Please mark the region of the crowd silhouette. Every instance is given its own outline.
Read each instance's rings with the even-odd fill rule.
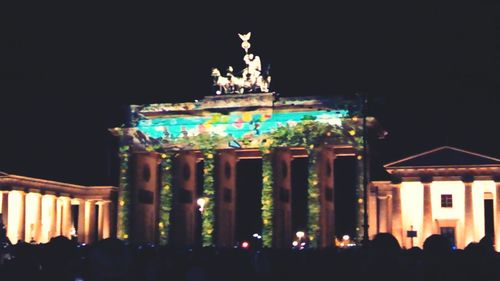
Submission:
[[[46,244],[33,244],[21,242],[14,245],[6,243],[0,249],[0,280],[56,280],[86,281],[143,280],[147,281],[160,280],[210,281],[257,280],[402,280],[416,281],[431,280],[500,280],[500,254],[494,251],[492,239],[486,237],[477,243],[471,243],[463,250],[455,250],[445,236],[433,235],[426,239],[423,248],[402,249],[393,235],[381,232],[365,245],[358,247],[325,249],[283,250],[250,248],[246,249],[240,248],[229,249],[201,248],[179,249],[166,246],[144,245],[135,245],[118,239],[110,238],[99,241],[91,245],[79,244],[62,236],[53,238]]]

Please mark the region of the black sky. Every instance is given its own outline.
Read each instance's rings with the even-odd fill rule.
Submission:
[[[451,145],[498,157],[498,116],[500,81],[500,1],[462,1],[410,4],[399,1],[347,1],[347,3],[285,5],[220,3],[211,2],[202,6],[193,2],[160,6],[118,3],[112,4],[17,3],[13,5],[2,3],[0,9],[0,80],[2,132],[0,142],[0,170],[10,173],[91,185],[114,184],[109,168],[115,152],[107,128],[117,126],[124,122],[123,106],[130,104],[188,101],[210,94],[211,85],[210,68],[232,66],[238,69],[243,67],[243,53],[237,33],[252,31],[252,51],[260,56],[264,64],[271,64],[272,89],[284,96],[330,95],[366,92],[370,96],[372,113],[389,132],[388,138],[378,144],[375,154],[378,162],[385,163],[441,145]]]

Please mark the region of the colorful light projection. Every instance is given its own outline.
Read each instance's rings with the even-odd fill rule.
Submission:
[[[342,127],[342,119],[348,116],[348,110],[338,110],[332,111],[326,110],[273,112],[273,109],[261,109],[252,111],[234,111],[226,115],[219,113],[214,113],[204,116],[183,116],[163,117],[139,120],[136,129],[141,132],[137,137],[139,141],[145,144],[152,143],[162,144],[166,149],[184,145],[184,148],[189,148],[183,139],[204,134],[216,135],[220,137],[220,142],[214,146],[217,148],[256,148],[260,147],[263,141],[267,139],[267,135],[278,128],[283,127],[293,127],[299,123],[306,120],[315,121],[321,124],[327,124],[334,126]]]

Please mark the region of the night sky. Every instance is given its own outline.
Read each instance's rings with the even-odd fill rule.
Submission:
[[[210,94],[212,80],[210,74],[211,66],[224,70],[230,64],[237,70],[243,69],[243,54],[237,34],[252,31],[251,51],[261,57],[263,65],[271,64],[272,89],[282,96],[335,95],[353,95],[359,92],[367,93],[370,99],[370,111],[390,134],[374,146],[375,177],[384,178],[379,165],[443,145],[451,145],[500,158],[498,146],[500,75],[500,2],[484,0],[412,5],[394,1],[351,1],[347,4],[331,3],[327,6],[278,5],[221,3],[153,6],[142,4],[72,4],[62,3],[0,4],[0,119],[2,123],[0,145],[0,170],[10,173],[89,185],[117,184],[114,176],[116,148],[107,128],[121,125],[126,118],[125,105],[132,104],[191,101]]]

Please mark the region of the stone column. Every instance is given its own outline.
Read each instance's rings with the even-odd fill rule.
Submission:
[[[376,235],[378,231],[377,222],[377,191],[376,193],[377,187],[372,185],[369,189],[368,196],[368,200],[367,204],[368,208],[368,223],[369,227],[368,229],[369,239],[373,239],[375,235]]]
[[[320,229],[318,245],[321,248],[332,247],[334,243],[335,227],[334,194],[334,161],[336,157],[332,147],[322,147],[317,156],[317,160],[316,165],[318,180],[320,211],[319,217]]]
[[[97,238],[98,240],[102,240],[103,238],[103,228],[105,213],[103,204],[105,203],[103,202],[102,201],[97,204],[98,208],[98,212],[97,233]]]
[[[61,197],[57,197],[56,204],[56,222],[55,227],[56,225],[56,231],[54,236],[53,234],[53,237],[62,235],[62,216],[63,210],[62,212],[63,206],[63,200]]]
[[[433,233],[433,215],[432,211],[431,192],[431,182],[423,182],[423,219],[422,240],[420,241],[423,241]]]
[[[85,242],[86,244],[90,244],[94,242],[95,240],[96,230],[95,205],[95,201],[91,200],[85,201]]]
[[[235,245],[236,205],[236,170],[237,160],[236,151],[233,149],[229,149],[225,150],[219,150],[216,155],[215,166],[216,177],[215,182],[215,186],[216,194],[215,198],[216,232],[216,243],[217,247],[226,248],[230,248]]]
[[[402,248],[404,246],[403,225],[402,219],[401,200],[401,192],[400,194],[401,183],[393,183],[392,186],[392,233],[399,243]]]
[[[41,200],[42,204],[42,212],[41,222],[42,220],[41,234],[40,243],[47,243],[52,237],[56,236],[56,212],[57,214],[56,205],[56,201],[57,199],[55,195],[47,194],[43,194]]]
[[[66,237],[71,240],[72,220],[71,203],[71,199],[68,197],[61,197],[62,201],[62,212],[61,231],[61,235]]]
[[[20,240],[25,241],[25,193],[22,191],[14,190],[9,192],[8,201],[8,220],[9,226],[7,235],[10,240],[14,245]]]
[[[183,247],[188,246],[194,246],[196,242],[195,232],[196,230],[196,212],[198,212],[196,193],[196,157],[194,153],[189,151],[181,151],[174,159],[174,166],[173,181],[174,185],[173,200],[172,241],[175,246]]]
[[[138,152],[132,154],[130,165],[131,185],[131,196],[132,194],[131,206],[132,210],[130,220],[130,228],[129,239],[138,243],[154,243],[158,241],[159,203],[160,199],[159,176],[159,154],[154,152]],[[192,174],[195,175],[195,170],[193,167]]]
[[[86,207],[85,200],[81,199],[78,199],[79,204],[78,211],[78,227],[77,232],[78,240],[81,244],[86,242],[86,235],[85,226],[86,216],[85,218],[86,212]]]
[[[465,201],[464,208],[465,206],[464,223],[464,247],[466,247],[469,243],[474,241],[474,222],[473,209],[472,186],[472,180],[471,182],[467,181],[469,182],[464,182],[465,190]]]
[[[8,198],[9,192],[7,191],[8,192],[3,192],[1,193],[2,199],[2,220],[4,225],[7,230],[8,228],[8,206],[9,206],[8,202]]]
[[[379,206],[378,219],[379,223],[379,227],[378,232],[381,233],[385,233],[390,232],[389,230],[388,223],[387,218],[388,220],[388,212],[387,214],[388,208],[388,197],[386,196],[379,196],[378,198]]]
[[[500,178],[495,180],[496,191],[495,196],[495,201],[494,208],[495,206],[494,221],[494,227],[495,245],[495,249],[498,253],[500,250]]]
[[[274,248],[289,249],[293,239],[292,228],[292,219],[291,204],[292,200],[291,179],[291,164],[292,156],[291,151],[287,148],[277,148],[273,153],[273,158],[272,162],[273,170],[273,199],[274,203],[273,218],[273,238],[272,244]]]
[[[41,194],[39,193],[31,192],[26,195],[25,222],[25,232],[24,236],[26,241],[31,241],[32,239],[36,242],[40,242],[41,236],[41,206],[42,204],[41,199]]]
[[[111,205],[109,201],[104,201],[100,206],[102,210],[101,212],[102,216],[101,229],[102,227],[100,239],[105,239],[110,237],[110,213],[111,215],[110,207]]]

